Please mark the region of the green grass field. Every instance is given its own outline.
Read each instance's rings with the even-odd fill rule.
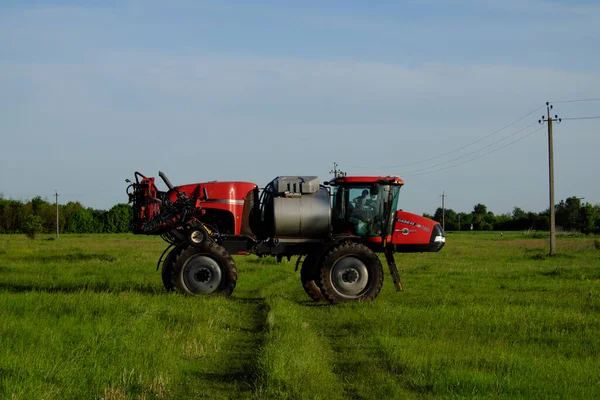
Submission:
[[[153,271],[165,245],[159,238],[128,235],[77,235],[29,240],[22,236],[0,235],[0,399],[168,399],[233,398],[266,399],[543,398],[600,398],[600,252],[593,243],[599,238],[558,238],[558,257],[547,258],[547,240],[515,234],[481,233],[448,234],[446,247],[439,253],[396,255],[406,292],[396,294],[387,270],[382,292],[374,302],[331,306],[310,301],[302,288],[294,260],[276,265],[275,260],[236,256],[239,280],[232,298],[197,298],[164,292],[159,272]]]

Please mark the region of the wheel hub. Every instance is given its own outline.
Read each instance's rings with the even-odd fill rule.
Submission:
[[[359,298],[367,287],[369,282],[369,272],[367,267],[361,259],[353,256],[347,256],[337,261],[331,270],[331,280],[333,288],[338,294],[339,296],[351,299]]]
[[[202,245],[205,240],[205,235],[202,229],[193,228],[188,234],[188,240],[192,246],[199,247]]]
[[[210,281],[211,277],[211,273],[209,269],[207,268],[201,268],[199,269],[198,269],[194,276],[194,277],[196,281],[205,283]]]
[[[217,261],[210,257],[202,254],[200,254],[188,259],[183,269],[183,276],[185,284],[190,291],[196,294],[210,294],[216,291],[220,286],[222,279],[222,274],[221,269]]]
[[[359,278],[359,276],[358,272],[354,269],[350,269],[345,271],[342,273],[342,280],[343,282],[351,284],[356,282]]]
[[[202,242],[203,238],[203,234],[199,231],[195,231],[191,234],[191,238],[193,242],[198,243]]]

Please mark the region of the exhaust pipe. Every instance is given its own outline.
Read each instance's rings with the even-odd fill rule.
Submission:
[[[162,171],[159,171],[159,175],[164,182],[171,191],[173,188],[173,186],[169,180],[166,176]]]

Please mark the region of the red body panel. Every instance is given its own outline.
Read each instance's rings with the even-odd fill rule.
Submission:
[[[430,243],[433,227],[439,223],[430,219],[412,213],[401,211],[397,211],[393,230],[392,243],[398,245],[424,245]]]
[[[144,187],[145,197],[146,201],[144,206],[141,206],[139,213],[139,218],[146,220],[151,219],[154,215],[158,213],[160,209],[160,202],[157,201],[157,195],[158,191],[155,185],[155,177],[147,178],[144,177],[140,182],[140,186]]]
[[[244,202],[244,199],[249,192],[257,188],[256,184],[248,182],[209,182],[203,183],[190,184],[179,186],[168,192],[168,199],[174,202],[177,198],[177,191],[184,193],[189,197],[193,199],[197,199],[196,206],[205,209],[215,209],[228,211],[232,213],[234,217],[235,230],[234,234],[239,235],[241,231],[241,226]]]

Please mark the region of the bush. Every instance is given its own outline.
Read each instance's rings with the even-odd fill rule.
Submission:
[[[36,235],[42,231],[43,225],[43,221],[41,217],[34,215],[30,214],[25,217],[23,228],[23,232],[31,239],[35,239]]]
[[[600,250],[600,240],[595,240],[594,244],[596,249]]]

